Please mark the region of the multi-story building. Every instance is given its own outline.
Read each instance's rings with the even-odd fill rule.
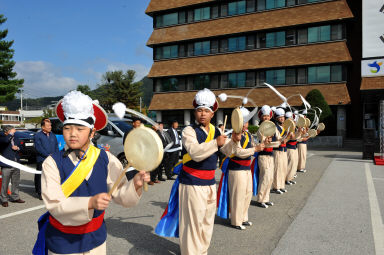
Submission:
[[[192,118],[192,101],[196,91],[205,87],[211,89],[217,95],[223,92],[234,95],[246,95],[252,88],[256,87],[249,96],[259,105],[278,105],[283,102],[268,88],[264,86],[264,82],[274,85],[286,97],[299,93],[304,96],[313,89],[319,89],[337,117],[337,135],[345,135],[348,125],[348,136],[359,136],[361,131],[360,83],[361,49],[361,1],[333,0],[242,0],[238,1],[210,0],[151,0],[146,11],[153,19],[154,30],[147,43],[153,50],[154,63],[148,76],[154,80],[154,95],[149,108],[157,112],[157,120],[166,120],[177,119],[180,123],[189,124]],[[220,108],[215,115],[215,121],[223,120],[225,115],[230,115],[233,108],[241,104],[240,100],[229,100],[220,104]],[[302,105],[298,97],[288,102],[292,105]],[[358,113],[356,117],[352,117],[352,112]]]

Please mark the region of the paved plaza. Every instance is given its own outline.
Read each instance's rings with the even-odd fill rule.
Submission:
[[[297,185],[287,186],[288,192],[281,195],[271,194],[271,200],[276,204],[266,209],[256,207],[253,201],[249,210],[249,219],[255,224],[243,231],[231,228],[228,221],[216,217],[209,254],[296,254],[384,254],[384,233],[382,212],[384,212],[384,166],[374,166],[371,160],[361,160],[361,152],[326,150],[308,150],[307,173],[297,175]],[[105,219],[108,231],[107,248],[109,254],[179,254],[178,239],[161,237],[154,234],[154,229],[166,206],[173,181],[168,181],[150,187],[148,192],[144,194],[138,206],[128,209],[112,204],[107,211]],[[23,172],[22,177],[21,198],[26,200],[26,204],[12,204],[7,208],[0,208],[0,221],[2,233],[0,245],[0,255],[30,254],[37,234],[37,218],[45,212],[43,202],[34,197],[33,176]],[[221,171],[217,171],[217,181]]]

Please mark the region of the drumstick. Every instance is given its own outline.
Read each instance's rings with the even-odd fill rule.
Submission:
[[[109,196],[111,196],[111,195],[115,189],[116,189],[118,185],[121,181],[122,178],[124,177],[127,170],[131,165],[129,162],[127,165],[121,173],[117,180],[115,182],[113,186],[109,192],[108,193]],[[145,183],[146,185],[146,182]]]
[[[227,119],[227,115],[225,115],[224,124],[223,123],[224,129],[224,133],[225,131]]]

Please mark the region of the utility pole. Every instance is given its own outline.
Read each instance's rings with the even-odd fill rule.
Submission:
[[[140,97],[140,113],[143,113],[141,112],[142,106],[142,97]]]
[[[20,108],[22,112],[23,109],[23,104],[22,99],[23,93],[22,95],[23,90],[20,90],[20,101],[21,107]]]

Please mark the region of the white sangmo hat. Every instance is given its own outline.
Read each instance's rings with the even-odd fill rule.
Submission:
[[[195,109],[202,108],[206,108],[214,112],[215,111],[218,109],[218,102],[216,101],[216,97],[214,93],[208,89],[206,88],[204,88],[204,89],[197,92],[193,101],[193,105]]]

